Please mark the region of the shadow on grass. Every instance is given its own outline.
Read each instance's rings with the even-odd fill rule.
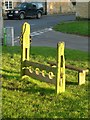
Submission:
[[[10,80],[11,79],[15,78],[19,79],[19,76],[18,78],[19,75],[12,75],[2,74],[2,78]]]
[[[43,95],[51,94],[55,93],[55,89],[49,88],[42,87],[44,88],[37,86],[39,85],[34,86],[34,84],[32,87],[28,88],[22,89],[23,92],[28,92],[30,94],[31,93],[32,94],[39,93],[40,96],[45,96]]]
[[[15,86],[3,86],[3,88],[7,89],[7,90],[11,90],[14,91],[14,90],[21,91],[21,92],[27,92],[28,94],[37,94],[41,96],[43,96],[48,94],[52,94],[55,93],[55,89],[52,89],[52,88],[44,88],[44,87],[42,88],[42,87],[40,87],[37,85],[36,84],[33,84],[30,87],[25,87],[25,88],[18,88],[18,86],[16,87]],[[38,93],[39,93],[39,94]]]
[[[5,89],[14,91],[15,90],[19,91],[26,92],[29,94],[32,94],[39,93],[41,97],[42,96],[48,94],[54,94],[56,92],[55,89],[54,87],[54,89],[49,87],[50,86],[46,87],[41,85],[39,87],[38,83],[31,82],[33,81],[31,79],[31,81],[26,78],[25,80],[21,80],[21,77],[19,73],[18,72],[15,72],[16,73],[18,73],[17,75],[13,75],[10,73],[14,73],[14,72],[15,71],[11,71],[11,72],[10,71],[6,70],[2,70],[8,73],[8,71],[10,74],[10,75],[4,74],[2,76],[5,80],[9,80],[7,82],[8,85],[7,86],[3,86],[4,89],[5,87]],[[78,82],[66,81],[66,85],[73,85],[71,86],[75,85],[78,85]],[[34,81],[39,81],[39,82],[42,80],[38,80],[34,78]],[[13,79],[12,83],[10,83],[10,79],[11,81]],[[19,88],[20,84],[22,84],[21,87],[20,86]],[[49,84],[51,83],[46,83]]]
[[[41,96],[43,96],[49,94],[50,95],[51,94],[55,94],[56,92],[55,88],[50,88],[49,86],[47,87],[41,85],[39,86],[38,84],[31,81],[27,81],[29,80],[25,81],[18,81],[19,83],[18,85],[17,81],[11,82],[13,83],[8,83],[8,85],[7,86],[3,86],[4,89],[5,87],[5,89],[14,91],[14,90],[23,92],[27,92],[29,94],[37,94]],[[66,82],[66,85],[73,85],[71,86],[75,85],[79,85],[78,84],[77,82]],[[21,77],[17,77],[16,75],[17,80],[21,79],[19,78]],[[14,78],[11,76],[9,76],[9,78]],[[34,82],[35,80],[40,82],[40,81],[35,79]],[[19,88],[20,84],[22,84],[21,87],[20,86]],[[48,82],[47,84],[49,84]]]
[[[4,74],[2,74],[2,78],[4,79],[5,86],[3,83],[2,86],[3,88],[9,90],[14,91],[14,90],[23,92],[27,92],[29,94],[33,94],[37,93],[38,95],[38,93],[42,96],[47,94],[51,94],[55,93],[55,89],[54,89],[47,87],[45,87],[40,85],[39,87],[38,83],[35,83],[27,79],[23,80],[21,80],[21,76],[18,75],[20,74],[15,75],[11,75],[10,73],[10,75]],[[5,70],[6,71],[12,73],[14,73],[6,70]],[[35,80],[41,82],[39,80],[35,79],[34,82]]]
[[[3,71],[7,73],[18,73],[16,74],[20,73],[15,71],[10,70],[12,71],[1,69]]]
[[[78,82],[67,81],[66,84],[67,85],[78,85]]]

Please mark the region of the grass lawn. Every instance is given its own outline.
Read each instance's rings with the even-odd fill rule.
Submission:
[[[53,85],[45,83],[46,82],[41,82],[32,78],[28,77],[21,79],[20,74],[20,59],[21,57],[20,52],[20,48],[19,46],[16,46],[12,47],[3,47],[2,50],[2,79],[1,77],[2,85],[2,117],[5,118],[23,118],[21,119],[32,118],[88,118],[88,85],[90,82],[90,76],[86,76],[86,84],[81,86],[77,85],[78,77],[78,76],[77,72],[69,70],[66,70],[66,90],[64,93],[57,95],[55,93],[55,88]],[[31,54],[30,58],[32,61],[36,61],[41,63],[46,64],[48,60],[56,61],[56,50],[55,48],[47,47],[32,47],[31,50]],[[88,53],[75,50],[65,49],[65,54],[66,64],[74,65],[79,67],[88,68]]]
[[[75,21],[71,22],[63,22],[54,26],[53,28],[54,30],[66,33],[75,34],[87,36],[90,36],[90,31],[89,27],[90,21]]]

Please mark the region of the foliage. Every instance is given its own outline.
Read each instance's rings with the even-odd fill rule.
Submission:
[[[21,51],[19,46],[17,46],[12,47],[3,47],[2,52],[2,79],[1,77],[2,85],[2,114],[3,118],[20,118],[24,119],[31,118],[88,118],[88,91],[89,77],[87,75],[86,80],[86,84],[81,86],[77,85],[78,77],[78,73],[70,70],[66,70],[66,91],[60,95],[56,95],[55,92],[55,88],[53,85],[45,83],[46,82],[41,82],[38,80],[36,80],[27,76],[21,79],[20,74],[20,61],[21,57],[20,54]],[[45,64],[47,64],[47,60],[56,61],[57,56],[56,54],[56,50],[55,48],[45,47],[32,47],[31,50],[30,60],[35,61],[41,62]],[[75,50],[66,49],[65,52],[66,64],[71,64],[79,67],[88,68],[88,54],[85,52],[83,52]]]

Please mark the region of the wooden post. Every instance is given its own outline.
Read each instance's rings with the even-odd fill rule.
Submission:
[[[57,94],[61,93],[65,91],[65,65],[64,52],[64,42],[59,42],[57,45],[57,75],[56,86],[56,90]]]
[[[86,74],[87,71],[83,70],[83,71],[78,73],[78,84],[80,85],[85,84],[85,80]]]
[[[85,81],[86,75],[89,71],[88,69],[84,70],[82,72],[78,72],[78,84],[80,85],[85,84],[86,79]]]
[[[26,22],[25,22],[22,27],[21,40],[21,50],[22,48],[21,53],[21,77],[23,73],[22,72],[22,65],[25,60],[29,61],[29,57],[30,47],[30,25]]]

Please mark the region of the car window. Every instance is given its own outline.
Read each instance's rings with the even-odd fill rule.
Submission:
[[[44,6],[40,3],[38,3],[38,9],[43,7]]]
[[[33,3],[32,6],[34,8],[36,8],[36,4]]]
[[[20,4],[16,7],[19,8],[26,8],[27,7],[26,4],[22,3],[23,4]]]
[[[30,2],[28,5],[28,8],[32,8],[32,4]]]
[[[31,3],[28,4],[28,9],[36,9],[37,8],[36,5],[37,4]]]

